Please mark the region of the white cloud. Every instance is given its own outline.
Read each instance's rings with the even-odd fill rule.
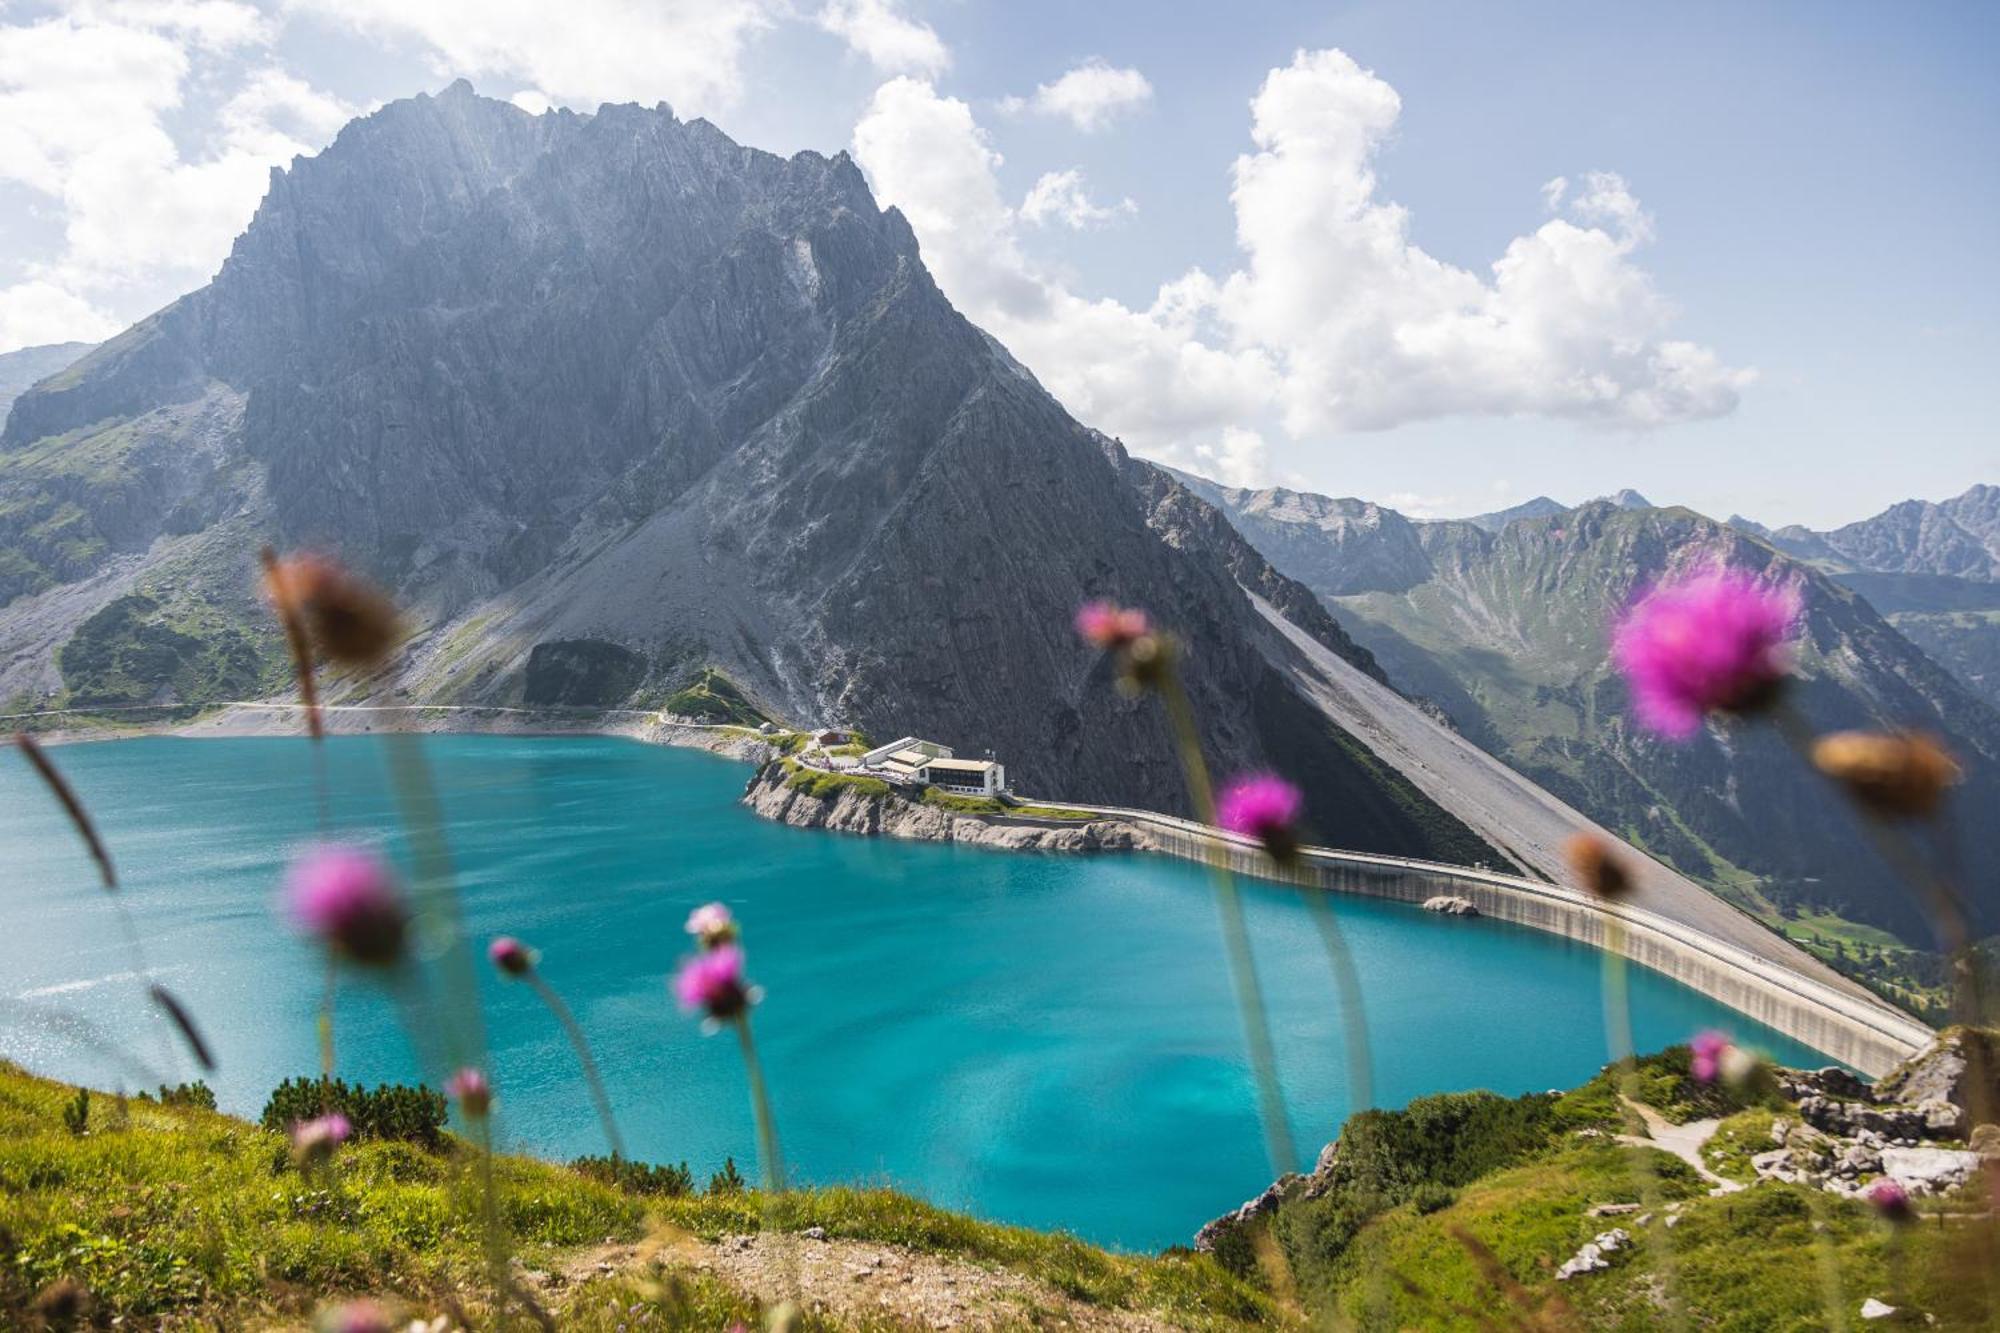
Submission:
[[[894,0],[829,0],[817,15],[819,26],[841,38],[850,48],[871,62],[876,68],[889,73],[941,74],[952,63],[949,49],[929,25],[901,14]]]
[[[943,289],[961,309],[1000,338],[1081,418],[1162,457],[1250,472],[1259,467],[1250,437],[1275,426],[1296,440],[1458,414],[1547,416],[1631,429],[1729,413],[1752,373],[1726,366],[1713,350],[1666,335],[1676,312],[1634,260],[1654,225],[1622,178],[1602,171],[1544,186],[1544,201],[1566,211],[1510,242],[1484,275],[1437,260],[1414,242],[1408,210],[1381,197],[1373,162],[1402,112],[1395,89],[1336,50],[1302,53],[1269,75],[1251,105],[1254,150],[1236,161],[1232,194],[1242,264],[1219,280],[1197,269],[1162,285],[1147,309],[1086,297],[1024,254],[1018,240],[1021,226],[1065,217],[1058,201],[1087,195],[1061,172],[1044,175],[1016,213],[1002,201],[995,173],[1001,162],[965,104],[907,77],[880,88],[855,133],[854,151],[883,201],[903,208]]]
[[[1023,221],[1038,226],[1059,223],[1075,230],[1084,230],[1136,212],[1136,205],[1129,197],[1114,205],[1099,205],[1090,198],[1084,186],[1081,170],[1074,169],[1045,173],[1033,185],[1021,205],[1019,215]]]
[[[215,270],[266,190],[269,168],[322,144],[356,110],[277,69],[257,68],[243,74],[214,114],[211,136],[198,152],[185,156],[166,127],[193,75],[214,73],[190,60],[210,39],[226,47],[254,38],[255,28],[229,26],[236,6],[209,4],[103,4],[92,9],[106,17],[64,17],[0,29],[0,180],[57,202],[62,215],[62,249],[51,259],[30,265],[25,279],[0,293],[7,314],[0,344],[17,346],[29,339],[100,338],[115,329],[110,310],[129,317]]]
[[[599,102],[668,102],[683,116],[708,115],[732,107],[743,90],[742,58],[751,39],[771,25],[782,0],[564,0],[559,5],[542,0],[291,0],[296,9],[376,39],[419,42],[440,78],[498,76],[527,83],[554,101],[593,111]]]
[[[1233,426],[1224,428],[1217,443],[1198,445],[1193,450],[1197,471],[1226,486],[1257,489],[1268,485],[1271,473],[1268,446],[1262,435],[1252,430]]]
[[[32,279],[0,288],[0,352],[31,346],[68,341],[99,341],[120,331],[121,323],[72,292],[46,280]]]
[[[1011,97],[1003,100],[1002,107],[1011,113],[1026,110],[1067,119],[1080,130],[1088,132],[1103,128],[1118,116],[1151,100],[1153,89],[1139,69],[1113,67],[1101,59],[1093,59],[1061,75],[1055,82],[1040,85],[1029,98]]]
[[[1207,437],[1254,417],[1275,391],[1276,380],[1262,350],[1226,348],[1197,336],[1214,299],[1213,284],[1198,272],[1162,287],[1151,309],[1137,312],[1115,301],[1079,297],[1030,262],[1017,242],[1017,219],[1001,196],[995,173],[1001,161],[963,101],[941,96],[924,81],[901,77],[880,87],[854,133],[854,151],[882,203],[900,208],[918,235],[927,265],[955,304],[1011,348],[1079,418],[1162,452],[1176,440],[1197,435]]]

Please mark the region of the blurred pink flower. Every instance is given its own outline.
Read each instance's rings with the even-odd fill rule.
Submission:
[[[490,1083],[482,1071],[467,1066],[452,1074],[445,1084],[445,1093],[458,1102],[463,1113],[469,1117],[483,1117],[490,1109],[492,1098]]]
[[[1689,1044],[1692,1052],[1691,1069],[1693,1076],[1700,1082],[1713,1083],[1720,1073],[1724,1054],[1732,1045],[1730,1039],[1723,1033],[1713,1030],[1706,1030],[1694,1035]]]
[[[1894,1179],[1886,1176],[1877,1179],[1863,1193],[1864,1199],[1885,1219],[1897,1222],[1908,1220],[1913,1213],[1910,1195],[1904,1186]]]
[[[1145,612],[1135,609],[1122,608],[1107,599],[1083,604],[1076,613],[1075,624],[1078,633],[1085,641],[1102,650],[1116,650],[1125,648],[1150,632],[1150,622]]]
[[[524,976],[533,969],[536,959],[535,952],[510,935],[493,938],[488,947],[489,960],[504,974],[513,977]]]
[[[673,988],[679,1004],[689,1012],[701,1011],[716,1020],[733,1019],[742,1013],[752,999],[743,977],[744,960],[741,949],[733,944],[725,944],[696,955],[685,962],[673,980]]]
[[[737,939],[738,927],[728,908],[720,902],[711,902],[695,909],[689,916],[685,924],[686,932],[697,939],[706,948],[713,948]]]
[[[1745,571],[1718,569],[1657,586],[1635,602],[1615,626],[1612,658],[1628,683],[1641,723],[1662,735],[1682,740],[1693,735],[1710,711],[1750,711],[1766,704],[1791,667],[1788,646],[1800,609],[1797,591],[1766,587]]]
[[[303,1164],[320,1164],[331,1158],[335,1149],[351,1137],[353,1127],[345,1116],[336,1112],[299,1122],[292,1127],[291,1144],[294,1159]]]
[[[312,849],[295,861],[289,873],[286,894],[291,915],[301,928],[320,937],[331,949],[362,965],[383,966],[396,962],[402,953],[408,917],[390,869],[377,854],[358,847],[334,845]]]
[[[1303,796],[1299,788],[1275,775],[1263,774],[1240,778],[1225,787],[1218,802],[1218,819],[1224,829],[1258,839],[1275,859],[1287,862],[1297,855],[1299,840],[1297,823],[1303,808]]]
[[[387,1310],[372,1300],[360,1300],[325,1309],[315,1318],[314,1327],[317,1333],[392,1333],[393,1326]]]

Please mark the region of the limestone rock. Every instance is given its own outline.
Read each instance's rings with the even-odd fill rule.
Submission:
[[[1445,915],[1474,917],[1480,915],[1478,908],[1470,899],[1455,895],[1435,895],[1425,900],[1422,905],[1424,910]]]
[[[1575,1255],[1558,1267],[1555,1278],[1560,1281],[1566,1281],[1584,1273],[1604,1270],[1610,1266],[1608,1256],[1625,1247],[1632,1240],[1630,1235],[1624,1228],[1616,1228],[1600,1234],[1582,1246]]]
[[[1961,1185],[1979,1169],[1981,1158],[1976,1152],[1930,1147],[1886,1148],[1881,1153],[1881,1171],[1904,1186],[1913,1195],[1947,1193]]]

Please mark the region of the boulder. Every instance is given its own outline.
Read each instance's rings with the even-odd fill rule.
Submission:
[[[1913,1195],[1947,1193],[1959,1187],[1980,1168],[1981,1158],[1976,1152],[1930,1147],[1888,1148],[1880,1152],[1882,1173],[1894,1179]]]
[[[1930,1117],[1942,1118],[1942,1113],[1930,1104],[1941,1103],[1954,1111],[1950,1124],[1935,1131],[1933,1137],[1960,1137],[1971,1127],[1971,1109],[1979,1094],[1978,1082],[1984,1081],[1986,1107],[2000,1106],[2000,1069],[1996,1069],[1996,1057],[2000,1057],[2000,1043],[1991,1031],[1955,1027],[1942,1032],[1932,1045],[1885,1076],[1874,1088],[1875,1100],[1930,1108]]]
[[[1478,908],[1470,899],[1455,895],[1437,895],[1429,898],[1422,904],[1424,910],[1446,915],[1474,917],[1480,915]]]
[[[1597,1236],[1585,1244],[1556,1270],[1556,1280],[1565,1281],[1584,1273],[1603,1270],[1610,1266],[1607,1256],[1618,1251],[1630,1242],[1631,1235],[1623,1228],[1615,1228]]]

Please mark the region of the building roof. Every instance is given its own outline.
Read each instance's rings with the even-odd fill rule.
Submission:
[[[933,769],[950,769],[974,772],[985,772],[997,767],[994,761],[939,758],[928,760],[927,767]]]

